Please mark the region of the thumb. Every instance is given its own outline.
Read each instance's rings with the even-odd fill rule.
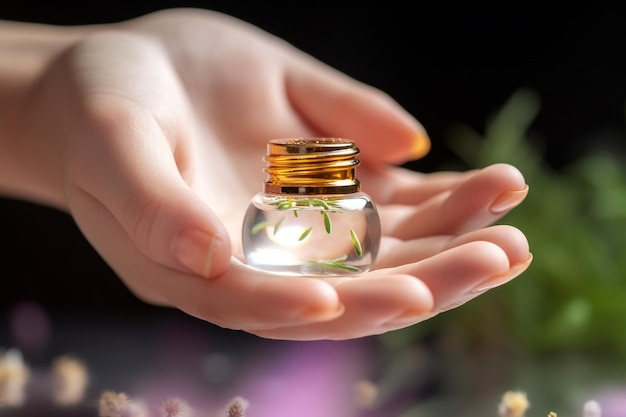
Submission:
[[[103,111],[99,111],[95,134],[81,140],[70,152],[71,170],[70,174],[74,187],[68,193],[71,211],[87,238],[100,245],[106,245],[98,235],[105,233],[95,221],[98,217],[87,211],[93,211],[95,206],[116,220],[139,251],[155,262],[179,270],[207,277],[214,277],[224,273],[230,263],[231,243],[225,227],[210,208],[189,186],[181,174],[181,169],[193,170],[185,164],[184,152],[190,152],[182,144],[176,145],[166,138],[159,124],[149,113],[116,102],[105,105]],[[114,265],[117,259],[107,259]]]
[[[356,141],[361,151],[360,159],[370,162],[398,164],[423,157],[429,152],[431,143],[427,133],[423,126],[394,100],[382,91],[357,81],[328,67],[320,69],[296,66],[287,75],[287,86],[295,107],[302,113],[302,117],[311,123],[315,129],[326,135],[341,136]]]

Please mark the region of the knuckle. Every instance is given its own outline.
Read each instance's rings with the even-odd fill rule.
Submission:
[[[154,241],[153,236],[157,219],[162,206],[162,201],[158,197],[142,192],[135,192],[128,200],[124,211],[125,223],[127,232],[132,240],[142,253],[149,253]]]

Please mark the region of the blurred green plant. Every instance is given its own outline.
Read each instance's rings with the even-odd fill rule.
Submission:
[[[388,346],[397,348],[424,337],[453,340],[461,349],[470,345],[484,349],[505,344],[533,353],[584,352],[626,354],[626,333],[624,326],[626,319],[626,164],[623,157],[597,147],[567,166],[556,170],[547,163],[540,144],[529,130],[540,109],[540,97],[532,90],[518,90],[487,123],[484,136],[466,126],[457,126],[450,130],[449,147],[472,169],[499,162],[511,163],[521,170],[530,186],[529,195],[522,205],[505,216],[499,223],[515,225],[527,235],[534,258],[531,267],[519,278],[461,307],[443,314],[417,326],[383,336]]]

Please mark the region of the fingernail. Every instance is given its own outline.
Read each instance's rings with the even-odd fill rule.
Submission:
[[[507,211],[517,206],[524,200],[528,193],[529,188],[527,184],[523,190],[515,191],[511,191],[505,192],[498,196],[492,203],[490,207],[490,211],[495,214],[499,214]]]
[[[431,142],[429,136],[425,133],[419,134],[414,137],[412,146],[408,154],[409,158],[413,160],[418,159],[426,155],[429,151],[431,147]]]
[[[404,327],[424,321],[436,315],[436,313],[432,311],[424,310],[407,310],[396,317],[392,319],[385,323],[385,327]]]
[[[507,273],[493,277],[473,288],[471,292],[473,294],[485,292],[491,289],[502,285],[512,280],[518,276],[528,268],[531,263],[533,258],[533,254],[530,254],[528,259],[522,263],[516,264],[511,267]]]
[[[345,311],[345,306],[342,304],[340,302],[335,310],[321,309],[308,309],[300,312],[297,318],[304,320],[314,322],[318,322],[329,321],[337,318],[341,316]]]
[[[215,237],[203,232],[196,230],[183,230],[173,242],[171,248],[171,253],[174,258],[179,264],[192,272],[200,275],[204,277],[209,277],[211,270],[212,258],[216,248],[217,242]]]

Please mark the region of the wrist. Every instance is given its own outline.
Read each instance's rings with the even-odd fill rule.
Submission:
[[[31,105],[29,97],[39,79],[57,55],[67,48],[84,34],[85,29],[77,27],[67,27],[15,22],[0,21],[0,194],[8,197],[23,199],[54,206],[64,206],[58,182],[60,173],[54,160],[54,152],[50,152],[54,142],[35,133],[33,127],[39,122],[31,117]]]

